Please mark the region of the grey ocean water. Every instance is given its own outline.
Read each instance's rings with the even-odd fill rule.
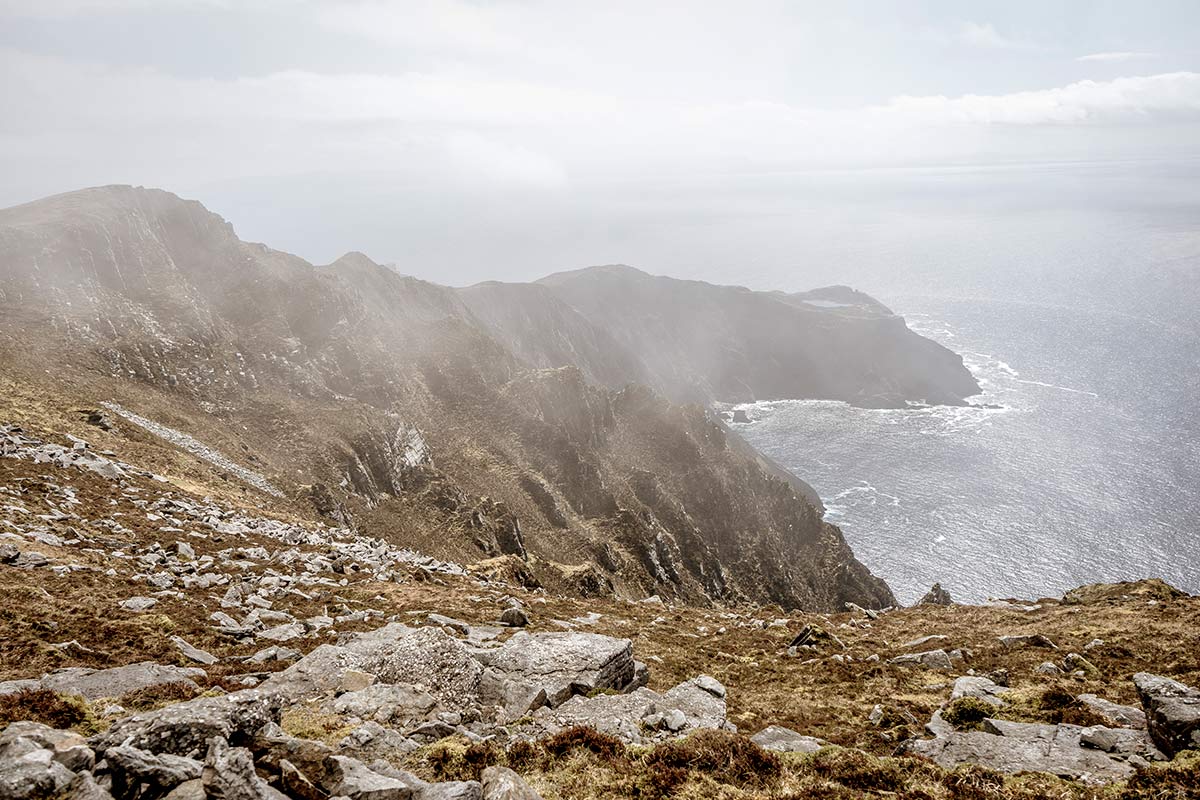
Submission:
[[[898,411],[860,410],[835,402],[781,401],[745,405],[752,422],[736,426],[753,444],[815,486],[860,558],[910,603],[938,580],[960,599],[1049,596],[1085,582],[1155,576],[1200,593],[1200,187],[1200,169],[1194,164],[1080,164],[822,177],[830,203],[789,210],[792,269],[776,254],[746,268],[743,283],[796,290],[833,281],[862,287],[905,316],[912,328],[961,353],[985,390],[975,401],[999,408],[940,408]]]

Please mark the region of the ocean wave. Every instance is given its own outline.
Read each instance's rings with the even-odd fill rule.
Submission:
[[[856,485],[842,490],[824,502],[826,507],[826,516],[844,516],[849,511],[866,506],[884,506],[897,508],[901,507],[901,500],[899,496],[882,491],[867,481],[863,480]]]
[[[1023,379],[1016,381],[1020,383],[1058,390],[1064,392],[1081,394],[1090,396],[1094,398],[1099,398],[1099,394],[1090,391],[1068,387],[1037,381]]]

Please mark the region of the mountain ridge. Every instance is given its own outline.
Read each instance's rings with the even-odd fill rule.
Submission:
[[[555,312],[543,333],[564,333],[559,358],[584,364],[537,363],[500,334],[514,322],[473,313],[470,290],[455,290],[399,274],[353,251],[325,267],[239,238],[226,220],[167,192],[122,186],[82,190],[0,212],[0,276],[5,287],[0,335],[8,373],[55,392],[64,382],[37,372],[51,358],[73,372],[72,395],[91,405],[110,400],[181,430],[227,454],[242,453],[297,506],[350,521],[366,532],[381,531],[433,554],[467,560],[509,554],[533,563],[545,580],[583,581],[589,588],[628,596],[663,595],[701,603],[777,602],[786,607],[837,609],[846,602],[879,607],[895,603],[889,589],[856,560],[838,529],[822,519],[815,493],[754,451],[701,406],[675,405],[634,381],[615,388],[604,384],[637,367],[611,333],[564,302],[534,304],[536,322]],[[426,457],[414,463],[406,456],[415,435]],[[547,299],[545,288],[512,290]],[[817,311],[831,325],[841,316]],[[596,370],[607,358],[610,375]]]

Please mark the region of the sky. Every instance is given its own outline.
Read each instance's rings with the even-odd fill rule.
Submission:
[[[199,200],[232,221],[241,235],[324,263],[353,248],[412,273],[449,283],[538,274],[593,263],[663,261],[668,244],[647,248],[633,219],[699,226],[762,211],[782,176],[875,170],[940,169],[1077,162],[1193,164],[1200,155],[1200,7],[1194,0],[1090,1],[735,2],[577,2],[569,0],[0,0],[0,207],[95,184],[124,183],[161,187]]]

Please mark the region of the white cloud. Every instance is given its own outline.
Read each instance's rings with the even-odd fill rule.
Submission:
[[[1102,52],[1090,54],[1078,57],[1074,60],[1081,62],[1123,62],[1132,60],[1157,58],[1159,54],[1146,52],[1117,51],[1119,52]]]
[[[1178,72],[1150,76],[1120,78],[1106,82],[1082,81],[1058,88],[998,95],[968,95],[952,98],[942,96],[896,97],[882,109],[935,123],[1012,124],[1020,125],[1122,122],[1139,119],[1149,119],[1157,115],[1194,115],[1200,113],[1200,73]]]

